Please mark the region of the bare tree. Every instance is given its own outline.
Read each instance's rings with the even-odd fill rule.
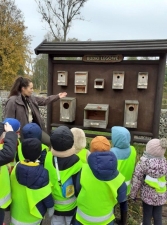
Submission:
[[[72,21],[77,19],[79,20],[83,20],[83,17],[80,16],[80,11],[81,9],[88,0],[39,0],[35,0],[38,6],[38,10],[39,12],[42,16],[42,20],[46,22],[47,23],[52,34],[55,39],[55,40],[59,41],[61,40],[66,41],[67,37],[67,35],[72,24]]]

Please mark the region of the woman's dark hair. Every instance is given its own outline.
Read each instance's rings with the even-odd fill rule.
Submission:
[[[32,81],[30,79],[22,77],[20,77],[16,79],[12,87],[10,92],[9,97],[16,95],[20,95],[19,94],[21,91],[22,87],[26,87],[25,88],[29,86],[29,85]]]

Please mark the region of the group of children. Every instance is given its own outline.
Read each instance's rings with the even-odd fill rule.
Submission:
[[[78,128],[72,128],[71,130],[66,126],[60,126],[53,131],[50,136],[50,140],[51,146],[49,147],[41,143],[42,131],[38,125],[34,123],[30,123],[24,126],[21,131],[22,135],[22,141],[20,142],[16,135],[19,125],[19,121],[8,117],[0,126],[1,143],[0,160],[0,225],[3,225],[4,215],[4,209],[10,206],[11,221],[10,225],[41,225],[47,212],[51,219],[51,225],[114,225],[114,222],[119,225],[126,225],[128,208],[127,202],[128,196],[135,201],[139,190],[141,193],[141,198],[143,202],[143,225],[150,225],[152,217],[154,220],[154,225],[162,225],[162,205],[167,201],[166,183],[167,177],[167,162],[164,156],[167,145],[167,139],[153,139],[148,142],[144,153],[140,160],[136,166],[136,151],[134,147],[129,144],[131,139],[129,131],[126,128],[118,126],[113,126],[111,130],[112,148],[108,139],[103,136],[97,136],[93,138],[90,144],[90,150],[86,149],[86,139],[84,131]],[[120,205],[120,219],[114,217],[114,208],[118,202]],[[11,168],[11,163],[15,164],[14,168]]]

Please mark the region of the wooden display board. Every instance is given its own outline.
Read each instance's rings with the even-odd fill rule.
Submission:
[[[75,118],[72,119],[73,122],[60,121],[60,103],[56,102],[48,107],[47,127],[49,132],[53,126],[64,124],[70,127],[78,127],[88,129],[84,123],[84,110],[87,104],[104,104],[108,105],[107,128],[101,128],[93,127],[97,130],[102,131],[110,131],[112,126],[125,126],[129,123],[128,128],[132,134],[154,137],[158,137],[160,115],[162,96],[163,85],[165,72],[167,45],[167,40],[161,40],[137,41],[133,41],[83,42],[68,42],[54,43],[43,41],[35,50],[36,54],[45,53],[49,55],[48,60],[48,95],[55,94],[66,91],[68,93],[67,97],[76,99]],[[124,106],[127,101],[137,102],[137,114],[132,116],[135,120],[135,126],[133,121],[129,121],[132,117],[128,116],[128,122],[125,121],[125,115],[133,115],[124,111],[132,109]],[[64,71],[68,76],[65,85],[59,85],[60,75],[60,71]],[[126,60],[129,56],[138,57],[154,57],[153,60]],[[90,113],[89,118],[94,115]],[[73,57],[73,61],[72,59],[67,57]]]

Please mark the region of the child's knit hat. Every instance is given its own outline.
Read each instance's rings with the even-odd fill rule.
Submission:
[[[163,157],[165,153],[167,146],[167,139],[165,138],[161,138],[163,139],[153,139],[148,142],[146,146],[146,150],[145,153],[151,156],[158,157]]]
[[[97,151],[99,152],[110,151],[111,145],[107,138],[103,136],[97,136],[93,139],[92,140],[90,144],[90,152],[97,152]]]
[[[73,134],[74,138],[74,142],[75,152],[77,153],[82,149],[86,147],[86,139],[85,134],[83,130],[78,128],[72,128],[71,131]]]
[[[36,138],[27,138],[29,139],[24,139],[22,142],[22,153],[25,159],[32,161],[34,161],[38,159],[40,157],[42,148],[41,145],[41,141],[40,141]]]
[[[7,119],[3,119],[5,120],[1,123],[5,124],[7,121],[12,127],[14,132],[15,130],[15,132],[19,131],[20,127],[20,123],[17,119],[11,118],[5,118]]]
[[[42,131],[38,124],[34,123],[29,123],[25,125],[22,129],[22,134],[24,139],[31,138],[36,138],[40,140],[41,142],[42,136]]]
[[[75,149],[73,148],[74,140],[73,135],[70,129],[66,126],[59,126],[59,127],[55,129],[52,133],[50,137],[50,141],[52,146],[52,151],[53,155],[57,156],[58,157],[67,157],[73,154],[75,154]]]

